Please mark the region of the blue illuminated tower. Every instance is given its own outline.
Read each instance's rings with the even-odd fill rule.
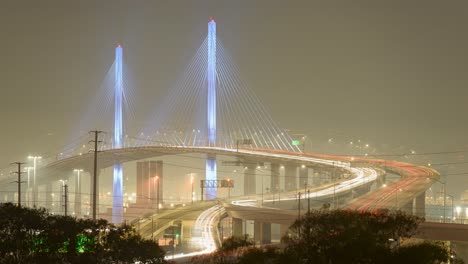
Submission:
[[[123,91],[122,68],[122,48],[120,44],[116,47],[115,62],[115,85],[114,89],[115,93],[114,124],[114,148],[121,148],[123,139],[123,131],[122,108]],[[123,197],[122,192],[123,188],[123,184],[122,180],[123,176],[122,165],[119,161],[114,164],[113,187],[113,199],[112,218],[112,222],[118,224],[123,222]]]
[[[212,17],[208,24],[208,50],[207,73],[207,86],[208,90],[207,97],[207,120],[208,142],[209,146],[216,146],[216,23]],[[217,180],[216,164],[216,160],[214,156],[208,156],[206,162],[206,180]],[[207,200],[216,198],[217,194],[217,188],[211,188],[206,190],[206,196]]]

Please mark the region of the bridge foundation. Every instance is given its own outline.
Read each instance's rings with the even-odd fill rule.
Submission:
[[[244,195],[255,195],[256,193],[256,177],[255,168],[257,168],[253,165],[247,165],[244,169]]]

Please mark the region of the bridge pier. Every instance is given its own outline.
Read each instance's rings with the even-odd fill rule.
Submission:
[[[82,205],[81,200],[82,200],[81,195],[81,174],[82,170],[78,170],[75,179],[75,183],[74,190],[75,188],[74,201],[74,213],[77,218],[81,217],[81,209]]]
[[[292,191],[297,190],[297,186],[296,167],[294,166],[286,165],[285,168],[285,173],[284,190],[287,191]]]
[[[256,193],[256,178],[255,165],[246,165],[246,167],[244,167],[244,195],[255,195]]]
[[[308,175],[308,170],[307,166],[303,165],[299,167],[299,189],[303,187],[306,188],[309,186]]]
[[[288,233],[289,229],[289,226],[291,225],[281,224],[280,225],[280,237],[282,237]]]
[[[386,175],[384,174],[379,176],[378,176],[376,181],[377,185],[377,187],[379,187],[383,185],[384,183],[385,185],[386,179]]]
[[[406,213],[411,214],[413,214],[413,204],[414,200],[412,200],[408,202],[402,206],[401,207],[400,209]]]
[[[136,194],[136,203],[141,207],[146,207],[150,209],[158,208],[158,203],[163,204],[163,163],[162,159],[157,161],[149,161],[137,162],[137,171]]]
[[[423,192],[415,198],[415,203],[414,201],[415,209],[415,215],[421,217],[425,217],[425,192]]]
[[[279,191],[280,187],[280,181],[279,183],[280,177],[280,166],[279,164],[271,163],[270,166],[271,175],[270,186],[270,190],[272,193],[276,193]]]
[[[267,223],[263,222],[255,221],[254,226],[254,239],[256,244],[258,243],[261,245],[267,244],[271,244],[271,223]]]
[[[53,201],[52,200],[52,182],[47,182],[45,185],[45,208],[50,211],[52,211],[53,210],[52,205]]]
[[[242,237],[244,235],[243,232],[243,220],[238,218],[234,218],[233,216],[232,221],[232,235],[235,237]]]

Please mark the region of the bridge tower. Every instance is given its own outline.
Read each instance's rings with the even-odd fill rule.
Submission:
[[[115,73],[114,102],[115,106],[114,111],[114,127],[113,144],[113,148],[121,148],[123,140],[123,131],[122,108],[123,91],[122,54],[122,47],[119,43],[116,48],[115,55]],[[114,164],[113,179],[113,193],[112,218],[112,222],[117,224],[122,223],[123,219],[123,196],[122,192],[123,188],[123,184],[122,180],[123,176],[122,164],[118,161]]]
[[[208,41],[207,76],[207,121],[208,143],[209,146],[216,146],[216,85],[217,81],[216,72],[216,23],[213,18],[210,18],[208,25]],[[215,156],[208,155],[206,162],[206,171],[205,180],[217,180],[217,169]],[[206,190],[206,200],[215,199],[217,195],[217,189],[211,188]]]

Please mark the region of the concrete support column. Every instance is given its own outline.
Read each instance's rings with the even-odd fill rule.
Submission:
[[[244,195],[252,195],[256,194],[256,179],[255,166],[249,165],[244,168]]]
[[[303,188],[307,188],[309,186],[308,177],[308,168],[305,166],[300,166],[299,169],[299,189]]]
[[[423,192],[415,198],[415,212],[416,216],[423,217],[425,217],[425,192]]]
[[[378,176],[376,181],[377,185],[377,187],[381,187],[384,183],[385,185],[386,179],[386,175],[384,174],[379,176]]]
[[[409,214],[413,214],[413,200],[412,200],[408,202],[402,206],[401,207],[400,209],[405,212]]]
[[[255,242],[260,244],[262,245],[267,244],[271,244],[271,223],[267,223],[261,222],[256,221],[254,224],[254,238]]]
[[[315,186],[320,185],[321,185],[323,180],[323,176],[322,176],[320,171],[316,168],[314,168],[313,171],[312,176],[313,174],[312,179],[313,183]]]
[[[280,168],[279,164],[276,164],[272,163],[270,167],[271,167],[271,172],[270,191],[273,193],[277,193],[280,189],[279,181],[280,173]]]
[[[81,217],[81,185],[82,179],[81,179],[83,170],[80,170],[76,171],[76,172],[74,188],[75,189],[74,200],[74,207],[75,217]]]
[[[296,167],[294,166],[285,166],[285,179],[284,183],[285,185],[284,187],[285,191],[292,191],[297,189],[297,184]]]
[[[143,204],[152,208],[156,208],[158,202],[162,204],[163,202],[163,161],[145,161],[143,162],[137,162],[137,182],[136,201],[139,205]]]
[[[280,237],[282,237],[287,234],[290,225],[281,224],[280,227]]]
[[[50,181],[46,183],[45,200],[45,208],[49,210],[52,210],[52,181],[51,183]]]
[[[233,236],[238,237],[244,236],[243,235],[243,220],[238,218],[232,218],[232,232]]]

